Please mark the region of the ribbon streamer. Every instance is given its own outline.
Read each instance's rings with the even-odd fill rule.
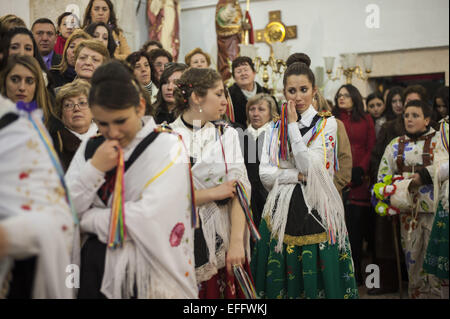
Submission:
[[[113,249],[122,247],[124,242],[126,238],[126,234],[124,198],[124,159],[123,150],[119,147],[119,158],[116,173],[116,178],[114,187],[113,200],[111,211],[110,222],[110,227],[108,243],[108,247],[113,248]]]
[[[244,213],[246,217],[247,223],[254,241],[260,240],[262,238],[261,237],[253,220],[252,216],[252,212],[251,208],[249,204],[248,197],[244,187],[240,181],[236,181],[236,188],[240,204],[243,209]]]
[[[234,275],[238,282],[241,289],[244,294],[246,299],[258,299],[256,293],[256,291],[252,282],[249,276],[245,270],[243,269],[241,265],[233,265],[233,271]]]

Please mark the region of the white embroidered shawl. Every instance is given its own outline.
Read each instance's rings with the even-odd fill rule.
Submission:
[[[196,162],[192,169],[195,189],[205,189],[217,186],[224,182],[236,179],[241,181],[250,197],[251,189],[240,147],[237,131],[230,127],[226,128],[223,135],[219,137],[219,131],[212,123],[208,122],[200,129],[193,132],[183,124],[179,116],[170,126],[178,133],[182,135],[184,142],[192,157],[196,158]],[[209,251],[209,262],[196,269],[197,281],[202,282],[211,278],[217,271],[225,266],[225,259],[229,244],[231,228],[230,217],[231,204],[220,206],[213,202],[197,207],[202,223],[202,228]],[[247,228],[244,238],[246,254],[249,261],[250,259],[249,233]],[[216,250],[216,232],[223,240],[223,245]],[[223,155],[225,153],[226,167]]]
[[[70,257],[74,235],[74,225],[70,210],[65,198],[65,192],[47,151],[37,132],[24,114],[17,112],[15,105],[0,96],[0,117],[9,112],[21,115],[18,119],[0,131],[0,225],[6,230],[8,238],[8,256],[0,261],[0,289],[7,283],[5,277],[9,272],[15,259],[20,259],[38,256],[37,260],[32,297],[42,299],[53,298],[73,298],[75,290],[66,286],[66,278],[70,275],[65,271],[71,263]],[[37,122],[42,118],[42,112],[38,110],[32,115]]]
[[[138,298],[198,298],[198,291],[195,276],[195,267],[193,251],[193,230],[191,226],[191,208],[188,158],[183,146],[177,136],[161,132],[125,173],[125,221],[127,229],[127,239],[123,247],[114,250],[107,247],[104,274],[101,291],[109,298],[130,298],[133,294],[133,289],[136,284]],[[86,162],[84,158],[86,142],[83,142],[76,154],[66,175],[74,203],[81,218],[81,229],[86,232],[95,233],[101,242],[106,243],[109,231],[109,220],[112,195],[106,207],[97,195],[98,185],[92,194],[92,185],[87,185],[86,176],[82,176],[85,169],[89,170],[90,161]],[[151,117],[138,133],[134,141],[124,151],[125,160],[127,160],[135,146],[157,126]]]

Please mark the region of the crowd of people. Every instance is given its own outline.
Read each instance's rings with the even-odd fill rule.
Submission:
[[[284,99],[278,100],[256,81],[255,63],[245,55],[232,60],[231,69],[234,84],[227,88],[220,74],[211,67],[211,57],[199,47],[186,54],[184,63],[178,63],[158,41],[150,40],[135,52],[131,52],[110,0],[90,0],[82,21],[67,11],[58,17],[56,25],[46,17],[34,21],[30,30],[17,15],[0,16],[0,182],[0,298],[77,298],[84,299],[125,298],[359,298],[358,287],[365,284],[364,258],[369,254],[371,262],[380,267],[380,285],[369,290],[370,295],[397,291],[404,280],[408,281],[408,298],[448,298],[448,85],[439,89],[429,104],[429,93],[420,85],[387,88],[386,92],[374,92],[364,98],[353,84],[341,85],[332,101],[326,100],[318,89],[308,54],[294,53],[288,59],[283,78]],[[80,268],[79,282],[67,285],[67,266],[74,265]]]

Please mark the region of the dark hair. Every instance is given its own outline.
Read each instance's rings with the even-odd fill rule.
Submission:
[[[251,58],[246,56],[240,56],[233,60],[232,65],[232,74],[234,77],[234,72],[236,68],[243,65],[248,64],[251,68],[254,73],[255,71],[256,73],[254,64]]]
[[[373,92],[367,96],[366,100],[367,110],[370,101],[376,99],[380,99],[385,104],[383,96],[380,92]],[[386,106],[385,109],[381,115],[380,117],[384,116],[386,112]]]
[[[0,19],[0,33],[6,34],[7,31],[13,28],[18,27],[27,27],[24,21],[19,17],[15,15],[11,14],[6,14],[8,15],[1,16]]]
[[[89,95],[89,103],[90,107],[96,105],[105,108],[115,110],[122,110],[138,106],[140,102],[140,95],[141,91],[138,83],[130,69],[122,62],[115,60],[113,60],[102,65],[95,71],[91,80],[91,89]]]
[[[311,60],[310,58],[307,54],[303,53],[292,53],[288,58],[286,62],[286,66],[288,67],[292,64],[296,62],[301,62],[305,64],[306,64],[309,68],[311,64]]]
[[[427,102],[420,100],[410,100],[405,106],[405,112],[408,107],[417,107],[422,109],[424,116],[424,118],[430,118],[431,120],[432,114],[432,109]]]
[[[4,58],[6,61],[9,55],[9,48],[11,44],[12,38],[18,34],[23,34],[27,35],[31,38],[33,45],[33,55],[39,64],[42,70],[47,73],[47,68],[42,58],[38,48],[37,44],[31,31],[26,28],[21,27],[15,28],[14,28],[8,31],[5,37],[4,36],[4,40],[6,47],[6,49]]]
[[[447,86],[441,86],[437,91],[433,99],[433,108],[434,118],[437,122],[441,120],[442,118],[438,111],[437,110],[437,105],[436,101],[439,97],[443,101],[448,111],[449,107],[449,87]]]
[[[149,54],[150,61],[149,59],[149,61],[153,70],[155,69],[154,65],[155,61],[158,57],[164,56],[168,58],[169,62],[173,62],[173,58],[171,54],[167,51],[163,49],[153,49]],[[156,77],[156,72],[152,72],[152,77],[151,75],[152,81],[155,85],[159,86],[159,81]]]
[[[403,93],[404,89],[403,88],[399,86],[394,86],[396,87],[389,88],[389,91],[386,98],[386,106],[385,115],[387,120],[391,120],[396,118],[397,116],[393,110],[392,103],[393,100],[396,95],[399,95],[402,100],[402,104],[404,101],[403,97]]]
[[[405,88],[403,92],[403,96],[402,100],[405,102],[408,95],[412,93],[417,93],[422,101],[426,101],[427,99],[427,93],[425,88],[421,85],[415,84],[417,85],[411,85]]]
[[[177,86],[175,87],[174,94],[177,114],[181,114],[189,108],[189,99],[194,91],[198,97],[202,97],[207,96],[208,90],[213,88],[218,81],[222,81],[220,74],[216,71],[210,68],[190,68],[185,71],[181,77],[177,82]]]
[[[58,29],[60,27],[62,22],[64,18],[70,15],[72,15],[72,13],[70,12],[66,12],[62,13],[58,18],[57,21],[57,25]]]
[[[346,88],[349,93],[351,100],[352,98],[353,106],[351,113],[351,120],[357,122],[365,118],[364,106],[362,97],[359,91],[356,87],[351,84],[345,84],[340,87],[337,92],[335,96],[334,101],[336,106],[333,110],[333,115],[338,119],[340,114],[340,109],[338,103],[338,97],[339,93],[342,88]]]
[[[156,45],[159,49],[163,49],[163,48],[162,44],[158,41],[152,40],[145,42],[144,44],[141,49],[141,50],[146,51],[147,51],[148,47],[152,45]]]
[[[56,28],[54,24],[50,19],[46,18],[41,18],[34,21],[34,23],[32,25],[31,30],[33,30],[35,25],[38,24],[51,24],[53,27],[55,31],[56,34]]]
[[[94,34],[97,27],[101,26],[105,27],[108,33],[108,43],[107,47],[110,57],[113,58],[117,45],[115,41],[110,28],[103,22],[99,22],[95,23],[92,23],[85,27],[83,30],[94,38]]]
[[[162,92],[162,85],[167,84],[170,77],[171,76],[176,72],[182,72],[186,71],[189,67],[185,64],[181,63],[171,63],[170,65],[165,68],[162,74],[160,79],[159,90],[157,94],[155,103],[151,106],[155,111],[156,115],[160,114],[161,111],[166,110],[167,110],[167,102],[164,100]]]
[[[149,54],[144,50],[141,50],[134,52],[127,56],[126,61],[134,71],[136,64],[141,58],[141,57],[145,57],[148,61],[152,72],[153,74],[152,66],[151,66]]]
[[[285,88],[286,86],[288,77],[294,75],[303,75],[307,76],[308,79],[312,85],[313,89],[315,86],[315,78],[314,74],[311,69],[307,66],[307,64],[300,62],[295,62],[290,65],[287,68],[284,75],[283,80],[283,84]]]
[[[113,3],[109,0],[102,0],[105,1],[108,6],[110,11],[110,15],[108,23],[110,29],[118,35],[119,35],[122,30],[117,26],[117,20],[114,9]],[[94,0],[90,0],[86,8],[83,20],[83,24],[82,28],[84,29],[87,25],[91,24],[92,22],[91,12]]]

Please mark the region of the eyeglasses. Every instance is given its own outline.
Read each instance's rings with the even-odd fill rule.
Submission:
[[[65,111],[66,110],[72,110],[77,106],[81,109],[86,109],[88,106],[88,102],[86,101],[82,101],[78,103],[65,103],[63,106]]]
[[[350,95],[346,93],[344,94],[338,94],[337,97],[338,99],[342,97],[346,98],[350,98]]]

